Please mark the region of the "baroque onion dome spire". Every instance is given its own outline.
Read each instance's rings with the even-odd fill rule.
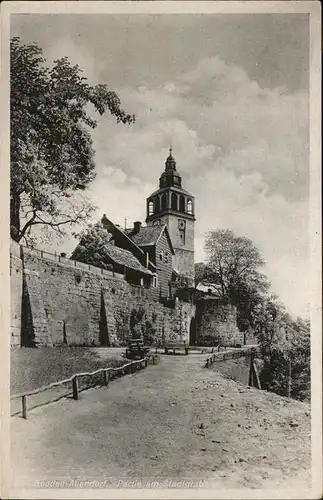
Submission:
[[[176,169],[176,161],[172,154],[172,146],[170,146],[169,155],[166,160],[165,165],[165,169],[160,178],[159,185],[160,183],[160,188],[170,187],[174,187],[181,188],[181,178],[179,174]]]
[[[169,151],[169,155],[166,160],[165,165],[165,170],[176,170],[176,161],[172,155],[172,146],[170,146]]]

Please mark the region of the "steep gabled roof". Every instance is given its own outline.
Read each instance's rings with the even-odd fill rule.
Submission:
[[[160,235],[162,228],[161,226],[148,226],[144,227],[141,227],[139,233],[133,233],[133,231],[129,232],[128,234],[131,239],[139,246],[144,245],[142,246],[146,246],[155,245]]]
[[[164,231],[167,237],[172,254],[175,254],[169,233],[166,224],[161,226],[150,226],[140,227],[140,231],[136,233],[128,233],[128,236],[140,247],[151,246],[155,246],[163,233]]]
[[[105,245],[105,253],[109,256],[111,260],[117,264],[125,266],[130,269],[146,274],[152,275],[151,271],[144,267],[134,255],[129,251],[118,247],[112,244]]]
[[[104,214],[101,220],[102,223],[105,228],[110,232],[110,231],[114,231],[116,233],[122,238],[134,249],[136,253],[143,256],[144,254],[143,250],[139,248],[139,247],[120,227],[112,222],[111,220],[107,218],[105,214]]]
[[[127,245],[131,248],[131,253],[133,253],[136,258],[144,260],[146,257],[146,253],[136,243],[133,239],[129,237],[129,231],[123,231],[118,225],[114,224],[111,220],[107,218],[105,214],[104,214],[101,220],[101,222],[108,231],[118,235],[125,243]],[[149,266],[155,269],[157,267],[149,260],[148,262]],[[119,248],[120,248],[120,245],[115,245]]]
[[[202,282],[198,284],[197,289],[198,290],[206,293],[209,290],[211,290],[212,294],[216,295],[217,296],[222,297],[222,289],[220,284],[210,283],[206,282]]]

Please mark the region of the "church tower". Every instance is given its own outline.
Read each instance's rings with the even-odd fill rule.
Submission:
[[[194,230],[195,216],[194,197],[188,192],[182,188],[182,182],[181,177],[176,169],[176,162],[172,154],[172,148],[170,148],[169,155],[165,163],[165,170],[161,175],[159,181],[159,189],[152,193],[147,199],[147,213],[146,222],[148,226],[163,224],[167,226],[175,252],[173,259],[173,268],[182,276],[188,279],[189,286],[194,286]]]

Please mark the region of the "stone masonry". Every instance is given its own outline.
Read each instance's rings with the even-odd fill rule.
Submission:
[[[11,346],[20,345],[21,327],[22,303],[23,281],[23,266],[20,251],[20,246],[14,242],[12,242],[10,248],[10,268],[11,300]]]
[[[148,290],[130,285],[121,276],[105,270],[42,252],[21,247],[21,259],[16,247],[12,260],[11,276],[12,280],[11,298],[12,296],[12,345],[41,346],[73,345],[94,346],[106,345],[113,346],[125,345],[126,340],[134,332],[148,333],[154,344],[169,340],[189,341],[189,327],[195,308],[191,303],[176,301],[171,308],[152,300]],[[137,317],[137,325],[130,325],[133,317]]]
[[[244,342],[243,334],[238,330],[237,323],[237,308],[224,299],[207,295],[198,299],[196,303],[196,334],[200,343],[204,345],[210,345],[214,342],[219,342],[223,345],[232,346],[245,343]]]

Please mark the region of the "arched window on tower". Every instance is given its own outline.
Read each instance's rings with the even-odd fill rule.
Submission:
[[[167,206],[167,200],[166,193],[163,193],[161,197],[161,209],[162,211],[166,210]]]
[[[193,209],[192,200],[188,200],[187,205],[187,212],[188,214],[192,214],[193,213]]]
[[[148,215],[152,215],[154,212],[154,206],[153,201],[150,200],[148,204]]]
[[[180,195],[180,199],[179,208],[180,212],[185,212],[185,199],[183,195]]]
[[[172,210],[177,210],[177,195],[176,193],[172,193],[171,196],[171,206]]]

